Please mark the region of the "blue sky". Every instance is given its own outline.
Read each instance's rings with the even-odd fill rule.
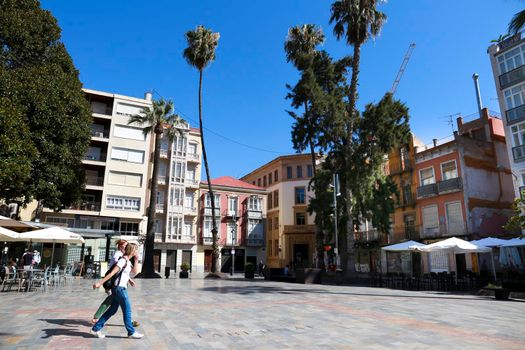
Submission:
[[[290,108],[285,84],[294,84],[299,76],[293,67],[286,63],[283,45],[289,27],[306,23],[314,23],[322,27],[327,37],[324,49],[337,58],[353,53],[352,49],[336,39],[328,22],[331,1],[308,0],[226,1],[209,0],[191,1],[104,1],[98,0],[80,1],[43,0],[41,6],[53,13],[62,29],[62,38],[80,74],[80,79],[87,88],[140,97],[146,91],[154,88],[155,95],[174,100],[176,110],[194,126],[198,127],[198,72],[184,61],[181,53],[186,46],[184,32],[202,24],[221,34],[216,60],[204,73],[204,112],[205,138],[212,178],[227,175],[239,177],[280,155],[293,153],[290,134],[292,120],[285,111]],[[470,119],[477,110],[472,74],[478,72],[484,107],[500,112],[487,50],[491,40],[504,33],[512,16],[523,8],[525,0],[391,0],[379,8],[389,16],[380,37],[366,44],[362,52],[358,107],[379,100],[392,85],[409,44],[413,42],[417,45],[395,96],[410,107],[412,131],[426,143],[449,135],[453,132],[445,116],[460,113]]]

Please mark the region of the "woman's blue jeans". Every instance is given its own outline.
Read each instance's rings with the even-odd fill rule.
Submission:
[[[100,318],[97,323],[92,327],[93,331],[98,331],[104,327],[105,323],[117,312],[119,305],[122,310],[124,323],[129,336],[135,332],[135,330],[132,324],[131,311],[131,305],[129,299],[128,293],[126,288],[122,287],[117,287],[112,289],[113,300],[110,306],[104,314]]]

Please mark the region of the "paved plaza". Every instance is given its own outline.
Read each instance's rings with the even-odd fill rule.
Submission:
[[[80,279],[51,291],[25,293],[9,292],[0,294],[0,349],[244,349],[498,349],[525,349],[524,315],[525,304],[522,300],[497,301],[490,297],[395,290],[352,286],[304,285],[254,280],[212,280],[193,277],[189,279],[137,280],[137,287],[130,289],[134,319],[140,321],[139,331],[146,335],[142,340],[127,339],[120,309],[104,328],[106,339],[98,339],[89,334],[90,319],[106,294],[91,289],[91,280]]]

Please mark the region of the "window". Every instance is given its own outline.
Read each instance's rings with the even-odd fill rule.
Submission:
[[[404,170],[410,167],[410,161],[408,152],[406,147],[402,147],[400,150],[400,154],[402,170]]]
[[[227,238],[226,245],[236,245],[237,243],[237,227],[236,223],[228,222],[227,225]]]
[[[155,222],[155,233],[159,233],[162,234],[164,230],[163,229],[163,221],[160,219],[156,219]]]
[[[188,166],[186,170],[186,180],[189,180],[186,182],[193,183],[195,180],[195,167],[191,166]]]
[[[500,73],[500,75],[519,67],[524,64],[525,45],[524,47],[523,45],[510,50],[504,54],[502,54],[497,57]]]
[[[290,179],[292,178],[292,167],[289,166],[285,169],[287,169],[287,178]]]
[[[420,172],[421,186],[422,186],[435,183],[435,180],[433,167],[429,167],[431,168],[428,168],[420,170]]]
[[[60,226],[74,227],[75,225],[75,220],[73,219],[68,218],[64,217],[51,217],[49,216],[44,220],[48,223],[57,224]],[[103,229],[105,228],[100,228]],[[113,229],[112,227],[111,230]]]
[[[271,185],[273,181],[272,177],[272,173],[269,173],[268,176],[268,184]]]
[[[251,183],[254,185],[256,185],[256,181],[255,180]]]
[[[220,209],[220,195],[218,194],[214,194],[214,201],[215,207],[216,209]],[[206,193],[205,198],[205,207],[207,208],[211,208],[211,198],[209,194],[210,193]]]
[[[191,192],[185,194],[185,202],[184,204],[185,208],[192,209],[194,208],[194,194]]]
[[[273,256],[272,245],[273,241],[272,240],[268,240],[268,247],[267,245],[268,252],[268,256]]]
[[[257,186],[261,187],[261,179],[259,179],[261,178],[257,179]]]
[[[137,236],[138,234],[139,228],[139,224],[137,223],[125,222],[121,222],[120,225],[120,230],[119,230],[122,235],[132,235]]]
[[[204,219],[204,225],[203,234],[203,238],[209,238],[209,242],[211,243],[212,233],[212,217],[210,216],[205,216]]]
[[[114,209],[128,211],[140,211],[140,198],[124,197],[111,196],[107,196],[106,201],[106,209]]]
[[[258,196],[250,196],[248,202],[248,210],[255,211],[262,211],[262,198],[256,197]]]
[[[278,256],[279,254],[279,249],[280,251],[279,245],[279,241],[278,239],[274,241],[275,248],[274,251],[275,256]]]
[[[123,172],[109,171],[108,184],[118,185],[132,187],[142,187],[142,174],[125,173]]]
[[[184,199],[185,192],[183,187],[173,186],[175,187],[171,187],[169,203],[169,206],[182,208]]]
[[[295,190],[295,204],[304,204],[305,202],[305,188],[303,187],[296,187]]]
[[[453,234],[454,235],[460,235],[464,233],[464,225],[461,206],[461,202],[452,202],[450,203],[446,203],[445,205],[447,224],[447,230],[449,235]]]
[[[504,90],[504,94],[506,106],[507,110],[515,108],[524,104],[525,84],[523,84]],[[516,119],[516,117],[512,118],[513,117],[509,115],[509,119],[511,120]]]
[[[273,197],[272,193],[269,193],[267,199],[267,210],[272,209],[273,201]]]
[[[195,143],[191,143],[191,141],[188,145],[188,154],[190,155],[197,156],[197,144]]]
[[[297,178],[302,178],[303,174],[302,176],[302,165],[301,167],[300,165],[296,167],[296,172]]]
[[[267,181],[266,176],[267,175],[263,176],[263,187],[266,187],[267,185]]]
[[[118,231],[119,223],[116,221],[109,221],[103,220],[105,221],[101,221],[101,230],[111,230]]]
[[[455,159],[451,161],[444,163],[442,163],[441,166],[443,180],[447,180],[455,178],[459,177],[458,176]]]
[[[144,135],[143,130],[142,128],[133,127],[124,125],[115,125],[114,132],[114,136],[117,137],[135,140],[144,141],[146,136]]]
[[[403,203],[404,205],[408,205],[412,204],[412,197],[411,184],[405,184],[403,187]]]
[[[187,140],[185,136],[183,135],[177,135],[174,140],[173,143],[173,155],[181,157],[185,157],[186,153]]]
[[[274,173],[274,181],[277,182],[278,182],[278,170],[275,170]]]
[[[306,224],[306,220],[305,213],[303,212],[298,212],[296,213],[295,214],[295,224],[298,225],[304,225]]]
[[[279,206],[279,191],[277,190],[273,192],[273,198],[274,202],[273,206],[274,208],[278,208]]]
[[[307,177],[313,177],[313,169],[312,165],[307,165]]]
[[[228,198],[228,210],[229,214],[237,213],[238,201],[238,197],[230,196]]]
[[[279,229],[279,219],[280,218],[276,217],[274,219],[274,229],[277,230]]]
[[[268,218],[268,230],[273,230],[272,222],[272,218]]]
[[[193,237],[193,226],[192,222],[188,221],[185,221],[184,224],[183,236],[189,237]]]
[[[140,106],[136,106],[128,104],[121,103],[117,103],[116,110],[117,115],[130,116],[141,114],[142,110],[145,107]]]
[[[248,232],[247,236],[248,239],[252,239],[261,240],[263,237],[263,232],[262,221],[258,220],[250,219],[248,221]]]
[[[183,220],[181,216],[175,215],[170,215],[168,218],[168,225],[167,238],[172,240],[181,239],[182,233],[183,224]]]
[[[513,142],[513,146],[516,147],[525,144],[525,123],[520,123],[522,124],[513,125],[511,128],[512,138]]]
[[[438,235],[439,231],[438,208],[436,204],[431,206],[423,207],[423,220],[424,236],[433,236]]]
[[[143,164],[144,162],[144,151],[130,149],[113,147],[111,153],[111,159],[116,160],[126,161],[129,162]]]
[[[180,183],[184,183],[185,179],[185,162],[180,161],[176,161],[172,163],[172,165],[171,178],[172,182]]]
[[[164,203],[165,192],[163,191],[157,191],[157,195],[156,202],[157,205],[161,205],[161,207]]]

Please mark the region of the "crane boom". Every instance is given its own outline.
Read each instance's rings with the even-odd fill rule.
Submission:
[[[403,74],[406,68],[413,51],[416,45],[415,43],[411,43],[406,53],[400,68],[393,84],[390,91],[391,94],[395,94],[396,91]]]

